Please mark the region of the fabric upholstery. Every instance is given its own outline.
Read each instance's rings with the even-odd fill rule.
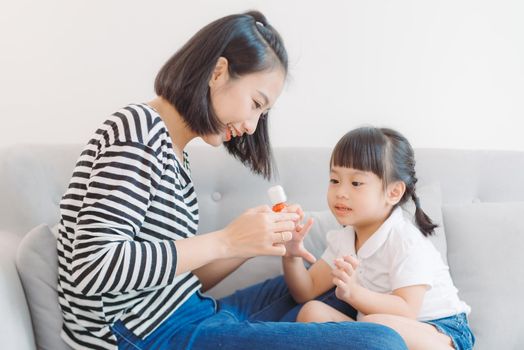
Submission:
[[[522,268],[524,261],[522,250],[524,246],[524,222],[522,218],[524,211],[524,202],[509,202],[505,203],[480,203],[444,206],[443,211],[447,231],[453,234],[448,234],[448,255],[452,277],[459,291],[459,296],[473,308],[469,318],[477,343],[476,349],[522,349],[524,345],[524,323],[522,319],[524,308],[524,300],[522,296],[524,289],[524,275]]]
[[[10,232],[0,231],[0,308],[1,312],[0,321],[0,349],[35,350],[35,341],[32,328],[31,317],[17,269],[15,263],[15,257],[18,245],[20,244],[20,237]]]
[[[25,235],[18,249],[16,263],[30,309],[33,322],[35,337],[40,350],[62,350],[71,349],[60,339],[60,332],[62,325],[62,315],[58,303],[57,283],[58,277],[57,272],[58,266],[56,250],[56,238],[45,223],[36,227]]]

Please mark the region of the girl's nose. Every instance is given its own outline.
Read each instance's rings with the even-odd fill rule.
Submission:
[[[336,197],[339,198],[348,198],[348,196],[346,192],[346,191],[339,189],[336,193]]]

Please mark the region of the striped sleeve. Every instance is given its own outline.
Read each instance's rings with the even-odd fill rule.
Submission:
[[[166,286],[175,279],[177,256],[175,244],[173,240],[143,241],[135,239],[145,219],[146,212],[154,197],[164,171],[162,160],[152,148],[137,142],[121,142],[117,141],[101,150],[93,165],[93,170],[87,183],[87,188],[82,207],[78,214],[73,245],[72,274],[74,288],[80,293],[87,296],[105,293],[124,292],[152,287]]]

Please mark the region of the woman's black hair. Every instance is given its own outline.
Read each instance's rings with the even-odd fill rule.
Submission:
[[[252,11],[242,14],[226,16],[207,25],[199,31],[164,64],[157,76],[155,82],[155,93],[168,101],[175,107],[191,130],[200,135],[217,134],[226,127],[217,118],[213,109],[210,97],[209,82],[219,57],[227,58],[228,64],[228,74],[234,79],[247,74],[268,70],[279,67],[287,74],[288,66],[288,57],[282,39],[278,33],[267,21],[263,14],[257,11]],[[238,159],[255,173],[260,174],[269,179],[272,175],[273,163],[267,123],[267,114],[260,118],[254,134],[234,138],[224,144],[229,153]]]
[[[332,153],[330,162],[331,166],[337,166],[372,172],[382,179],[385,188],[387,184],[397,181],[405,182],[406,190],[402,198],[394,207],[401,205],[411,198],[414,202],[416,207],[415,216],[416,223],[424,236],[432,235],[438,225],[434,224],[421,207],[419,198],[416,194],[416,184],[418,180],[415,171],[415,161],[414,152],[409,142],[403,135],[396,131],[388,128],[362,127],[346,133],[337,143]]]

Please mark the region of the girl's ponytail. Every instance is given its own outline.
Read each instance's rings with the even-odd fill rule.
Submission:
[[[425,212],[422,210],[419,199],[415,192],[416,191],[412,191],[411,197],[415,204],[415,220],[417,225],[425,237],[433,234],[435,229],[439,225],[434,224]]]

